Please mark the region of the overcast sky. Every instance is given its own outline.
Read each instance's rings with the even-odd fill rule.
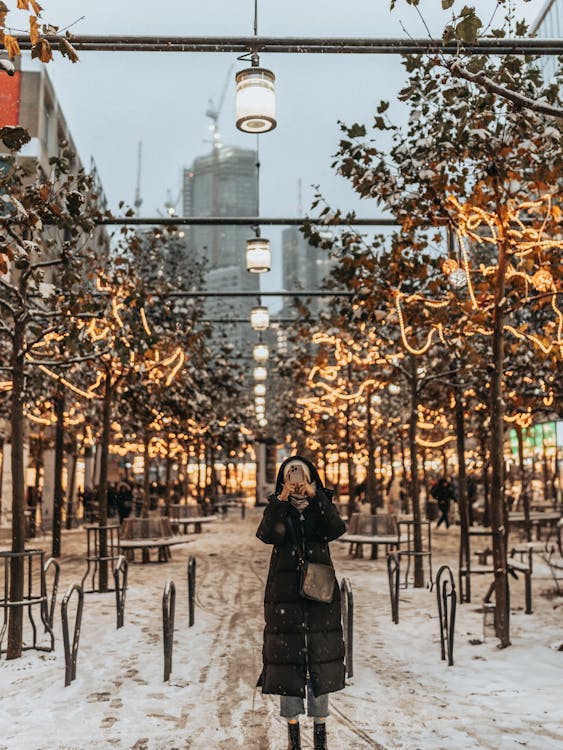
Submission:
[[[234,72],[249,65],[238,61],[234,53],[128,53],[82,52],[76,66],[59,56],[47,67],[84,164],[93,154],[112,208],[122,199],[133,202],[136,176],[137,142],[143,141],[142,194],[144,215],[153,215],[164,203],[169,189],[176,201],[180,194],[182,168],[209,149],[209,122],[205,114],[209,98],[218,99],[231,63],[235,63],[219,123],[223,143],[253,148],[256,137],[237,132],[234,122]],[[278,128],[261,137],[261,215],[297,216],[297,183],[301,177],[305,211],[313,196],[312,184],[318,184],[334,206],[357,209],[359,215],[374,216],[380,214],[372,202],[355,203],[349,184],[334,175],[329,165],[339,140],[338,120],[370,123],[379,99],[391,100],[391,116],[401,117],[400,105],[394,101],[404,79],[399,56],[391,55],[308,55],[264,54],[260,64],[276,72]],[[244,36],[252,34],[254,0],[165,0],[44,0],[46,19],[63,27],[84,16],[71,30],[78,34],[135,34]],[[422,37],[427,34],[416,11],[403,0],[392,13],[386,0],[259,0],[259,35],[291,36]],[[439,34],[449,15],[441,10],[441,0],[421,0],[420,9],[434,36]],[[529,3],[517,2],[525,18],[533,20],[545,2],[534,0]],[[271,274],[263,275],[263,288],[278,288],[277,262]],[[489,17],[496,4],[494,0],[475,2],[483,17]],[[279,231],[267,230],[274,241],[274,251],[279,255]]]

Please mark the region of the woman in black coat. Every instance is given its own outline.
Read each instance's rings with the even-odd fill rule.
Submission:
[[[332,493],[324,488],[316,468],[305,458],[295,456],[283,462],[278,474],[276,491],[270,498],[256,536],[265,543],[274,545],[271,558],[264,600],[265,624],[263,650],[263,669],[258,683],[264,693],[281,695],[281,715],[288,720],[289,750],[300,750],[299,715],[304,712],[304,699],[307,694],[307,714],[314,717],[315,750],[326,750],[326,719],[328,712],[328,694],[343,689],[345,680],[344,650],[339,586],[335,584],[331,603],[324,603],[305,598],[300,593],[300,559],[332,566],[328,543],[344,533],[345,526],[332,502]]]

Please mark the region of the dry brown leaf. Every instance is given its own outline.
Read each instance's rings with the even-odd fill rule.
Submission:
[[[59,43],[59,49],[62,55],[69,58],[73,63],[79,62],[79,58],[77,53],[73,46],[70,44],[66,38],[62,38]]]
[[[36,45],[40,40],[40,35],[38,27],[38,20],[36,16],[30,15],[29,21],[30,25],[30,40],[32,45]]]
[[[59,216],[62,214],[62,210],[60,206],[56,203],[52,202],[48,204],[48,208],[49,208],[51,212],[57,216]]]
[[[28,10],[29,12],[29,0],[17,0],[17,8],[19,9]]]
[[[0,26],[5,26],[6,16],[9,10],[6,4],[2,1],[0,1]]]
[[[4,257],[0,256],[0,273],[3,275],[7,273],[8,269],[8,267]]]
[[[41,38],[39,42],[32,47],[31,58],[38,58],[41,62],[46,63],[52,60],[52,52],[50,43],[45,39]]]
[[[3,40],[4,46],[8,53],[9,57],[13,60],[16,56],[20,55],[20,50],[18,42],[16,38],[8,34],[4,34]]]
[[[33,9],[34,12],[38,17],[43,9],[36,1],[37,0],[30,0],[30,3]]]

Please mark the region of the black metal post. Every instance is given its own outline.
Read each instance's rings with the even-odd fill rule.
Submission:
[[[400,577],[400,559],[398,553],[389,553],[387,556],[387,564],[389,588],[391,604],[391,610],[392,620],[394,624],[399,624],[399,599]]]
[[[124,556],[120,555],[117,562],[114,573],[116,608],[116,629],[123,627],[128,576],[128,562]]]
[[[195,616],[195,598],[196,576],[196,559],[191,555],[188,560],[187,570],[188,592],[189,618],[189,627],[194,626]]]
[[[49,558],[44,566],[44,573],[42,579],[42,584],[44,600],[43,605],[43,619],[48,625],[51,631],[53,630],[56,599],[60,574],[60,565],[55,558]],[[48,594],[46,581],[48,572],[51,567],[54,569],[53,580],[50,595]]]
[[[449,566],[443,564],[438,571],[436,578],[436,588],[439,620],[440,626],[441,660],[445,660],[447,654],[448,666],[453,666],[454,662],[453,657],[454,635],[456,610],[457,596],[454,576]],[[445,580],[442,580],[445,575]]]
[[[84,593],[82,588],[76,584],[72,584],[68,589],[63,599],[61,606],[61,613],[63,636],[65,663],[65,687],[69,686],[76,677],[76,668],[83,609],[84,599]],[[72,646],[70,640],[68,617],[68,604],[74,592],[77,594],[78,600],[72,640]]]
[[[164,681],[168,682],[172,669],[172,660],[175,610],[175,585],[173,581],[168,581],[165,586],[162,600],[163,622],[164,671]]]

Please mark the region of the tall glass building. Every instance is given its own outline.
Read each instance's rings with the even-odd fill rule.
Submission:
[[[183,170],[183,216],[255,216],[257,212],[258,189],[257,180],[257,151],[217,145],[206,155],[196,158],[190,168]],[[259,294],[259,275],[246,272],[245,255],[246,240],[254,235],[251,227],[239,226],[195,226],[186,229],[186,257],[205,261],[205,289],[209,291],[255,291]],[[250,309],[257,301],[253,298],[210,298],[206,305],[206,317],[219,320],[249,319]],[[228,328],[229,340],[243,351],[253,338],[250,324],[224,322],[222,329]]]
[[[561,39],[563,35],[563,0],[547,0],[536,21],[532,25],[530,29],[530,34],[545,39]],[[556,56],[546,56],[543,60],[544,71],[547,79],[555,75],[556,71],[560,65]]]

